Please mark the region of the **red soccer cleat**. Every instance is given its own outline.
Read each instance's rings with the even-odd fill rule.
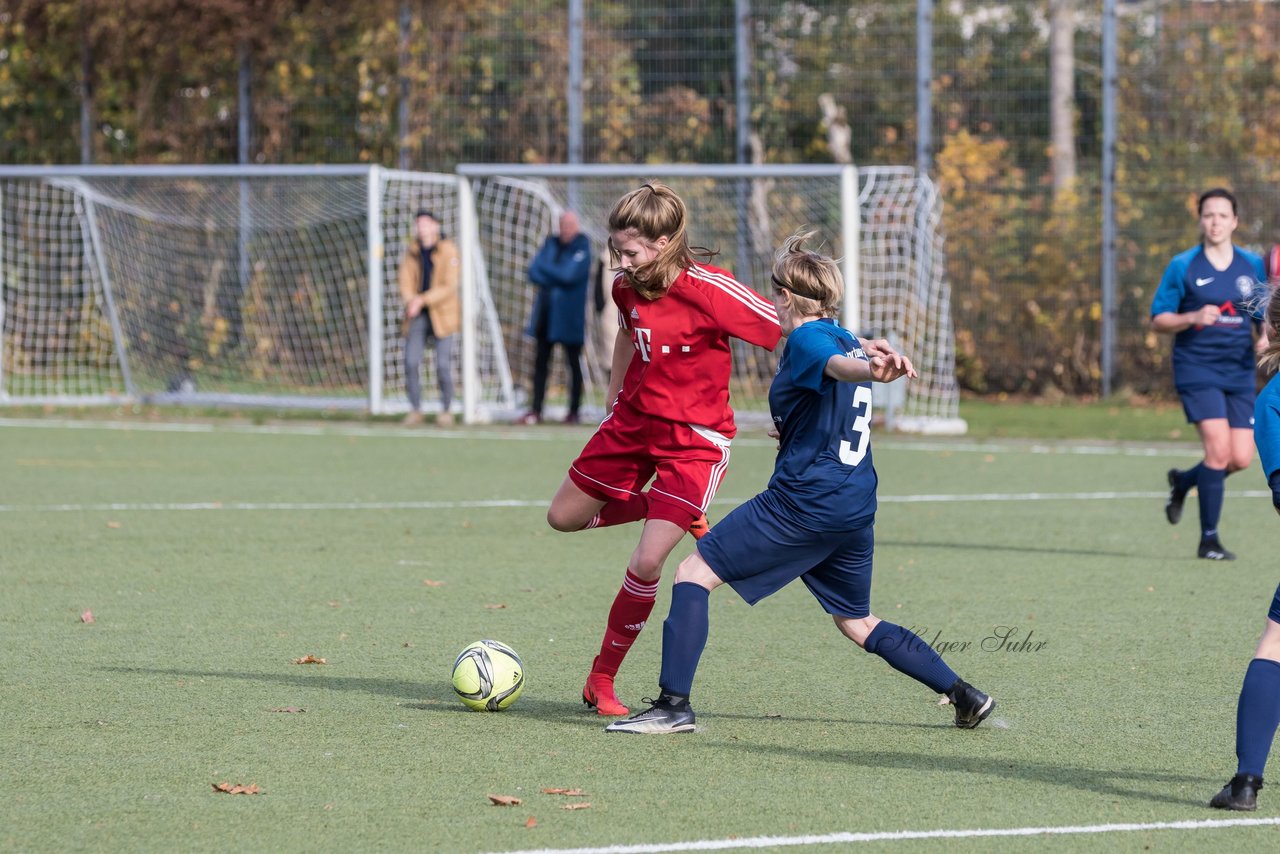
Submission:
[[[702,514],[689,526],[688,531],[696,539],[700,539],[708,533],[710,526],[705,514]]]
[[[614,678],[606,674],[595,672],[591,672],[588,677],[582,693],[582,698],[585,705],[596,708],[599,715],[606,716],[620,716],[629,714],[629,708],[622,704],[616,696],[614,688]]]

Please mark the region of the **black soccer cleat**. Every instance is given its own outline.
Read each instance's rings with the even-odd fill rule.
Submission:
[[[1232,561],[1236,559],[1236,554],[1228,550],[1216,538],[1201,541],[1198,548],[1198,557],[1203,559],[1219,561]]]
[[[1168,522],[1175,525],[1179,522],[1182,516],[1186,493],[1178,488],[1178,481],[1182,472],[1174,468],[1168,471],[1167,478],[1170,488],[1170,492],[1165,504],[1165,511]]]
[[[1255,811],[1257,807],[1256,799],[1257,793],[1263,786],[1263,777],[1247,774],[1236,774],[1209,803],[1209,807],[1238,811]]]
[[[955,725],[959,728],[974,728],[991,714],[996,704],[994,699],[958,678],[954,685],[946,694],[947,699],[955,708]]]
[[[641,701],[651,704],[649,709],[625,719],[616,721],[606,726],[605,731],[641,734],[667,734],[689,732],[695,730],[695,715],[687,700],[672,703],[668,695],[662,694],[657,701],[647,698]]]

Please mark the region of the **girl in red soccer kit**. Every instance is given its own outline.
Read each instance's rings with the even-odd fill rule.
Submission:
[[[772,350],[781,338],[780,326],[772,303],[721,269],[694,260],[715,254],[690,245],[686,232],[688,211],[679,196],[666,186],[652,181],[620,198],[609,215],[609,249],[618,272],[611,288],[621,324],[614,349],[608,396],[613,408],[571,466],[548,511],[548,523],[556,530],[569,532],[645,520],[639,543],[630,557],[622,585],[609,612],[604,638],[583,690],[583,701],[603,715],[626,715],[629,711],[615,695],[613,678],[652,611],[664,562],[687,530],[697,537],[706,531],[705,512],[723,478],[736,428],[729,403],[730,339],[735,338]]]

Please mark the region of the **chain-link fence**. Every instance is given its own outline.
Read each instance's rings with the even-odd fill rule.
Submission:
[[[1103,103],[1102,0],[886,0],[852,3],[833,0],[711,0],[703,3],[582,1],[581,158],[584,162],[735,162],[739,95],[745,86],[751,134],[747,158],[773,163],[853,161],[869,165],[917,162],[920,21],[927,12],[932,118],[925,153],[942,194],[961,383],[972,391],[1097,393],[1101,386],[1101,200]],[[210,0],[206,3],[0,0],[0,160],[8,163],[369,162],[445,171],[460,162],[565,162],[570,154],[572,2],[473,0]],[[1280,5],[1272,0],[1118,0],[1115,185],[1117,293],[1115,387],[1168,394],[1168,343],[1147,331],[1148,304],[1165,262],[1197,239],[1193,198],[1208,185],[1230,185],[1243,203],[1237,243],[1261,249],[1280,239],[1276,219],[1280,87],[1275,86]],[[1051,92],[1065,84],[1068,122],[1054,129]],[[1065,31],[1067,50],[1051,60],[1051,47]]]

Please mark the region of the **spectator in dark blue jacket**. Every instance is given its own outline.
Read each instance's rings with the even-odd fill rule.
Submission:
[[[581,356],[584,340],[586,304],[590,274],[590,245],[587,236],[581,232],[577,214],[566,210],[560,217],[558,235],[549,236],[529,266],[528,276],[538,290],[526,333],[536,341],[531,408],[519,421],[523,424],[541,423],[553,345],[560,344],[564,351],[571,377],[570,393],[566,423],[578,423],[583,387]]]

